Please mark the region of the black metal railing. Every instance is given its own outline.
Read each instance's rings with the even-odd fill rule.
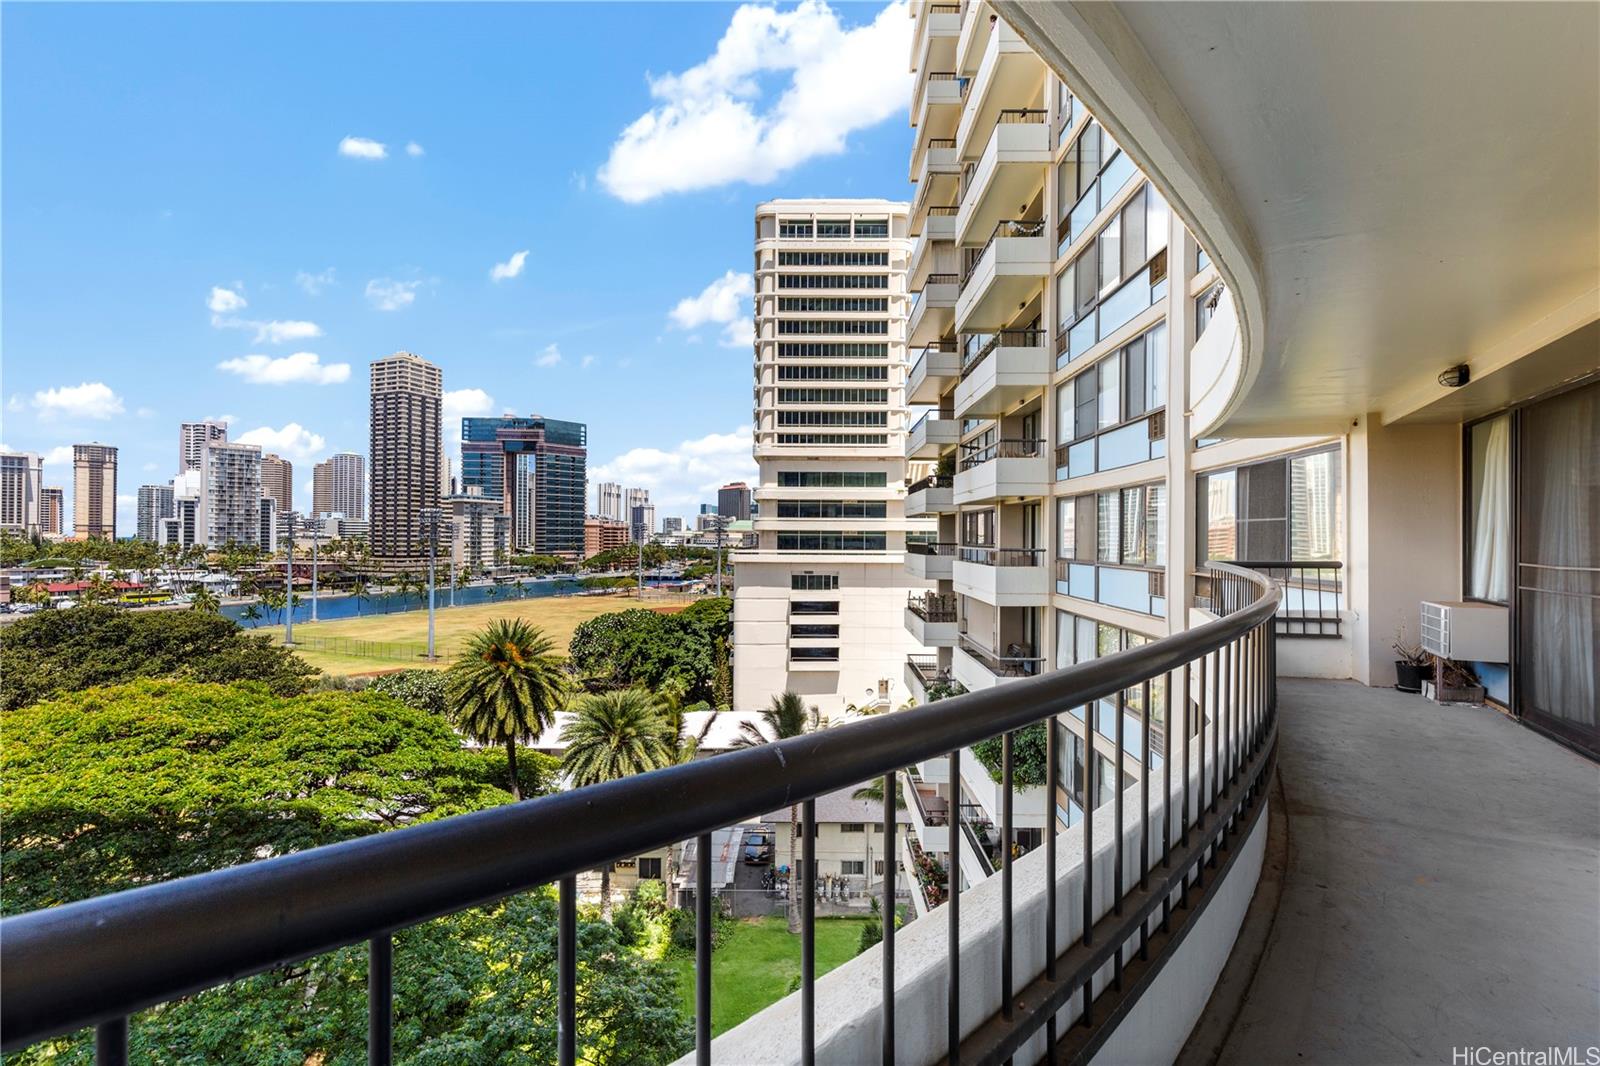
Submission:
[[[929,826],[944,826],[948,824],[948,810],[945,799],[936,793],[931,798],[922,792],[923,783],[919,778],[909,777],[908,782],[915,806],[923,824]]]
[[[948,670],[940,666],[937,656],[922,654],[912,654],[907,657],[908,663],[925,688],[929,685],[937,683],[949,683],[952,679]]]
[[[929,592],[920,594],[914,593],[908,594],[907,608],[925,622],[934,623],[952,623],[958,620],[958,597],[953,593]]]
[[[982,246],[976,249],[966,248],[960,287],[964,289],[973,275],[978,264],[997,238],[1003,239],[1040,237],[1045,235],[1045,222],[1041,220],[1002,220],[996,224],[995,228]]]
[[[1039,439],[1021,439],[1004,438],[984,444],[964,444],[958,467],[962,471],[970,470],[997,459],[1022,458],[1036,458],[1042,455],[1045,442]]]
[[[1342,560],[1318,561],[1229,561],[1231,566],[1254,571],[1270,579],[1279,588],[1281,596],[1277,619],[1277,635],[1282,637],[1335,639],[1341,637],[1341,613],[1343,601]],[[1195,575],[1196,605],[1219,614],[1231,613],[1245,594],[1232,575],[1201,572]]]
[[[1276,752],[1273,620],[1281,595],[1275,585],[1252,572],[1216,565],[1257,597],[1241,610],[1195,629],[1038,677],[618,780],[12,917],[0,921],[0,1048],[9,1051],[94,1025],[98,1062],[127,1061],[129,1016],[145,1008],[353,944],[369,944],[369,1062],[392,1061],[394,931],[554,883],[559,907],[555,988],[558,1062],[577,1062],[576,875],[679,841],[696,840],[696,1061],[711,1062],[712,831],[799,800],[804,826],[816,826],[815,796],[873,780],[891,795],[904,766],[948,755],[951,807],[959,804],[961,749],[997,736],[1002,741],[999,1009],[971,1029],[962,1023],[960,834],[951,833],[949,867],[946,1047],[950,1061],[999,1064],[1042,1031],[1064,1060],[1088,1059],[1116,1027],[1209,900],[1265,805],[1258,803]],[[1011,947],[1019,937],[1013,903],[1013,737],[1020,728],[1051,719],[1099,744],[1097,732],[1069,712],[1111,698],[1118,704],[1114,766],[1127,766],[1123,721],[1130,711],[1148,736],[1154,685],[1163,696],[1162,721],[1181,715],[1181,755],[1162,764],[1159,811],[1148,758],[1132,760],[1144,827],[1160,816],[1165,832],[1130,843],[1123,832],[1127,787],[1112,787],[1114,839],[1098,857],[1090,814],[1081,833],[1083,883],[1093,883],[1095,864],[1111,859],[1113,893],[1067,893],[1058,879],[1057,828],[1044,833],[1045,876],[1042,973],[1017,973]],[[802,830],[799,1059],[816,1061],[815,865],[813,832]],[[885,921],[880,949],[882,1061],[895,1061],[895,922]],[[1066,944],[1058,940],[1057,906],[1081,896],[1082,925]],[[1047,729],[1046,781],[1060,780],[1059,728]],[[885,803],[882,854],[895,855],[896,805]],[[897,896],[895,863],[889,862],[882,885],[886,914]],[[1087,759],[1085,796],[1097,796],[1095,759]],[[1064,1009],[1080,1023],[1058,1034],[1057,1017]],[[1096,994],[1093,979],[1109,965],[1114,978]],[[1170,771],[1174,761],[1185,770],[1176,792]]]
[[[924,541],[920,542],[907,542],[906,551],[911,554],[931,556],[941,556],[954,557],[957,546],[954,542],[943,542]]]
[[[1043,124],[1046,120],[1046,109],[1024,108],[1010,108],[1000,110],[996,121],[996,125],[1015,124]]]
[[[1001,567],[1021,567],[1042,566],[1044,561],[1044,551],[1040,549],[1003,548],[984,545],[964,545],[959,548],[958,557],[960,561],[982,565]]]
[[[989,355],[999,347],[1042,347],[1044,343],[1044,331],[1039,329],[1004,329],[990,333],[963,334],[961,340],[962,356],[961,378],[963,379],[984,362]]]
[[[933,473],[907,485],[907,495],[934,488],[949,488],[953,487],[954,478],[952,474],[944,473]]]
[[[1020,677],[1035,676],[1041,672],[1044,660],[1030,646],[1013,643],[1008,646],[1003,655],[984,646],[963,633],[959,637],[959,645],[962,650],[978,661],[991,673],[998,677]]]

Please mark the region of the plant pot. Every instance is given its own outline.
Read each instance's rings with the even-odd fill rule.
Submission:
[[[1422,685],[1422,681],[1431,673],[1430,667],[1403,660],[1396,660],[1395,665],[1397,676],[1396,688],[1401,691],[1411,693],[1420,693]]]

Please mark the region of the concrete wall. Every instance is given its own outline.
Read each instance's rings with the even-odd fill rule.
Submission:
[[[1353,617],[1353,676],[1367,685],[1390,686],[1395,682],[1393,642],[1401,625],[1410,643],[1418,640],[1419,603],[1425,599],[1457,599],[1461,588],[1461,465],[1460,428],[1457,424],[1385,426],[1376,414],[1358,419],[1349,436],[1347,490],[1350,542],[1348,569],[1349,608]]]

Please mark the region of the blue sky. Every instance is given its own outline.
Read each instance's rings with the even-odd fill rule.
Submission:
[[[132,532],[136,486],[171,480],[180,420],[229,415],[233,433],[295,460],[297,507],[309,502],[311,463],[337,450],[367,451],[367,363],[402,348],[442,365],[450,413],[536,412],[589,423],[591,476],[651,486],[664,514],[687,513],[722,479],[752,476],[748,279],[754,203],[775,196],[906,196],[909,21],[902,6],[658,4],[567,5],[262,4],[4,5],[0,160],[4,314],[0,334],[0,438],[6,447],[47,454],[46,482],[70,487],[70,444],[97,439],[121,448],[119,532]]]

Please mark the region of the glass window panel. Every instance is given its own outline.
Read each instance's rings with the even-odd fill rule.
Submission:
[[[1131,565],[1144,565],[1147,561],[1146,555],[1144,493],[1143,487],[1130,487],[1122,490],[1121,512],[1122,518],[1122,561]]]
[[[1145,202],[1148,185],[1133,195],[1120,211],[1122,227],[1122,263],[1121,270],[1122,276],[1130,276],[1147,261],[1145,232],[1146,216]]]
[[[1147,509],[1146,522],[1147,536],[1150,547],[1150,564],[1157,566],[1164,566],[1166,562],[1167,524],[1167,489],[1165,483],[1156,483],[1147,488]]]
[[[1167,355],[1168,331],[1164,321],[1146,334],[1147,394],[1147,409],[1156,410],[1165,406],[1166,401]]]
[[[1091,436],[1097,428],[1097,375],[1095,369],[1090,368],[1074,379],[1076,416],[1075,423],[1075,438],[1080,439]]]
[[[1074,264],[1069,264],[1056,278],[1057,331],[1067,329],[1076,318],[1076,307],[1074,297]]]
[[[1103,428],[1115,425],[1121,421],[1120,402],[1120,361],[1118,357],[1113,356],[1101,361],[1096,368],[1099,378],[1099,410],[1098,425]]]
[[[1103,295],[1113,289],[1122,277],[1120,248],[1121,244],[1121,216],[1112,219],[1101,232],[1097,239],[1099,262],[1099,292]]]
[[[1334,560],[1340,558],[1341,524],[1341,504],[1339,451],[1332,450],[1293,457],[1290,461],[1290,559],[1297,561],[1315,561]]]
[[[1134,418],[1148,411],[1147,375],[1148,367],[1145,352],[1147,335],[1142,335],[1121,350],[1124,369],[1124,409],[1126,418]]]
[[[1120,494],[1115,491],[1098,493],[1097,542],[1097,558],[1100,562],[1114,564],[1120,562]]]
[[[1074,655],[1076,648],[1074,640],[1074,629],[1075,617],[1068,612],[1056,611],[1056,668],[1059,669],[1074,665]]]
[[[1098,298],[1098,260],[1096,259],[1098,244],[1092,244],[1073,263],[1073,273],[1076,292],[1075,314],[1081,316],[1093,307]]]
[[[1102,129],[1098,122],[1091,122],[1077,141],[1079,156],[1079,180],[1078,193],[1080,197],[1093,180],[1101,165],[1101,141]]]
[[[1075,518],[1076,512],[1076,502],[1073,497],[1058,498],[1059,541],[1057,554],[1059,558],[1072,559],[1076,554]]]
[[[1076,436],[1075,414],[1076,402],[1074,385],[1070,382],[1056,388],[1056,412],[1057,444],[1070,443]]]
[[[1201,534],[1199,547],[1202,561],[1225,561],[1239,558],[1237,550],[1237,517],[1236,472],[1229,470],[1202,477],[1198,495],[1200,505],[1197,509],[1201,519]]]
[[[1468,596],[1507,603],[1509,596],[1511,545],[1510,462],[1511,416],[1507,414],[1475,425],[1470,428],[1468,535]]]
[[[1148,199],[1145,225],[1146,233],[1146,260],[1168,246],[1170,223],[1170,213],[1167,203],[1155,187],[1147,184],[1146,193]]]

